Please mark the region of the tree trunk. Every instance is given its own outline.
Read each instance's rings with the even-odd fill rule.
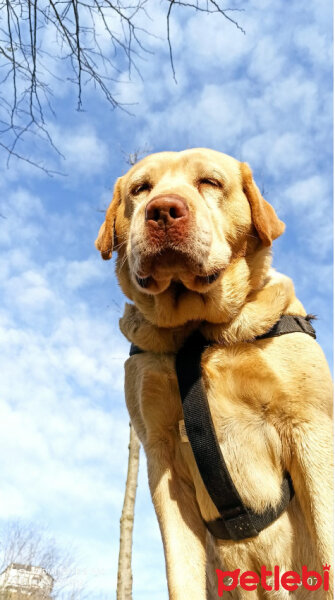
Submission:
[[[128,468],[124,501],[120,523],[120,542],[118,568],[117,591],[117,600],[132,600],[132,570],[131,566],[132,552],[132,538],[134,518],[134,512],[139,464],[139,455],[140,443],[132,425],[130,423],[130,434],[129,449]]]

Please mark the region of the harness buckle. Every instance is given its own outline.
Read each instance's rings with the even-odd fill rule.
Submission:
[[[259,532],[255,528],[251,522],[250,517],[247,513],[242,513],[239,515],[225,520],[225,524],[228,531],[231,539],[236,541],[251,537],[257,536]]]
[[[236,514],[236,516],[231,516],[227,518],[220,517],[212,521],[206,522],[205,523],[208,529],[213,536],[220,539],[230,539],[236,541],[242,540],[247,538],[256,537],[259,533],[251,522],[250,516],[248,513],[240,511],[240,514]]]

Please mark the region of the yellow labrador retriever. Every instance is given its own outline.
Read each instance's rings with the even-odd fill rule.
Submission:
[[[165,152],[147,156],[116,182],[114,195],[95,244],[105,260],[111,257],[113,249],[117,251],[116,273],[123,292],[131,300],[119,324],[125,336],[143,351],[130,357],[126,363],[126,401],[132,422],[146,452],[150,490],[161,530],[165,555],[170,600],[202,600],[223,597],[240,599],[331,598],[332,534],[332,466],[331,381],[324,355],[315,340],[301,332],[258,339],[274,326],[283,315],[306,316],[305,309],[295,295],[291,280],[271,269],[271,244],[285,229],[274,210],[261,196],[248,165],[224,154],[206,149],[194,149],[181,152]],[[175,367],[176,354],[194,330],[199,330],[209,343],[202,356],[202,377],[216,434],[227,468],[245,506],[259,514],[281,502],[283,475],[290,473],[295,494],[285,511],[257,535],[240,540],[215,538],[208,531],[205,524],[220,517],[201,477],[188,439],[181,429],[183,414]]]

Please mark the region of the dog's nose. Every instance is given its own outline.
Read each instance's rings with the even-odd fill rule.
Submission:
[[[163,195],[153,198],[147,205],[145,213],[145,218],[147,222],[155,222],[160,227],[167,228],[175,224],[180,219],[187,217],[189,211],[185,200],[181,197],[172,194],[170,195]]]

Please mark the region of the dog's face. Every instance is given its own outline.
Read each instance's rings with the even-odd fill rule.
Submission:
[[[277,217],[273,209],[262,197],[252,178],[249,166],[219,152],[206,149],[193,149],[181,152],[167,152],[151,155],[135,165],[128,173],[117,181],[113,199],[108,209],[105,222],[100,229],[96,245],[105,260],[110,258],[113,248],[118,251],[117,272],[123,289],[128,297],[143,304],[143,296],[152,296],[165,298],[170,297],[172,302],[186,294],[211,295],[214,289],[216,298],[232,265],[241,260],[245,260],[258,250],[270,246],[272,241],[284,231],[284,225]]]

